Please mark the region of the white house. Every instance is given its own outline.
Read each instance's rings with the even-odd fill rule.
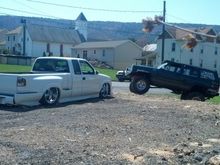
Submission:
[[[75,57],[79,57],[90,60],[96,60],[107,63],[109,65],[116,69],[124,69],[132,64],[136,64],[136,59],[141,57],[142,52],[142,48],[133,42],[129,40],[122,40],[120,41],[112,41],[92,42],[85,42],[75,46],[72,50],[72,56]]]
[[[28,24],[24,26],[20,26],[13,30],[8,32],[6,35],[6,47],[9,51],[12,54],[21,55],[31,57],[36,57],[48,55],[59,56],[71,56],[71,48],[78,44],[85,41],[85,38],[87,38],[87,34],[85,28],[86,27],[87,28],[85,21],[86,20],[85,16],[81,13],[79,17],[83,15],[84,20],[84,24],[77,24],[76,29],[67,29],[57,27],[29,24]],[[79,32],[80,28],[84,28],[82,29],[82,33]],[[25,37],[25,40],[22,39]]]
[[[181,30],[170,28],[171,29],[166,29],[165,34],[165,45],[164,56],[164,60],[169,60],[201,67],[213,70],[217,70],[219,75],[220,75],[220,42],[213,39],[214,38],[209,38],[196,35],[197,43],[197,45],[192,49],[188,49],[183,46],[187,43],[184,39],[189,33]],[[156,65],[157,65],[161,64],[162,40],[162,35],[160,35],[157,42],[157,50],[158,52],[156,60]],[[216,35],[216,33],[213,29],[209,29],[205,28],[206,29],[197,29],[194,31],[205,33],[205,34]]]
[[[3,52],[6,48],[6,37],[5,39],[6,35],[5,37],[6,33],[8,33],[8,30],[6,29],[0,29],[0,53],[4,53]]]

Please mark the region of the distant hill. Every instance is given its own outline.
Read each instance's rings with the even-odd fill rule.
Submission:
[[[147,43],[153,43],[155,42],[157,37],[161,32],[161,26],[157,26],[151,33],[147,34],[141,31],[143,27],[142,23],[130,23],[114,22],[94,21],[89,21],[88,24],[88,40],[91,41],[115,40],[118,40],[129,39],[136,42],[141,46],[143,46]],[[61,28],[74,28],[74,22],[73,20],[51,19],[47,18],[31,17],[9,16],[0,16],[0,29],[4,28],[10,30],[15,28],[21,24],[20,22],[22,18],[25,18],[28,24],[32,24],[49,26],[53,26]],[[185,28],[195,28],[208,27],[212,27],[218,32],[220,32],[220,26],[218,25],[214,25],[194,24],[174,24]]]

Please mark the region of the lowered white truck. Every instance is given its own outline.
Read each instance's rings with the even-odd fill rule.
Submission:
[[[62,102],[73,101],[91,98],[98,97],[104,98],[112,94],[112,90],[111,81],[110,77],[99,73],[93,68],[89,62],[83,59],[78,58],[62,57],[40,57],[35,60],[31,72],[27,73],[0,73],[0,104],[28,105],[30,106],[35,105],[41,104],[46,105],[53,105],[59,102],[62,103]]]

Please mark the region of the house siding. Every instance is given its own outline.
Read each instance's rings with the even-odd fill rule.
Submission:
[[[73,49],[72,52],[72,57],[78,57],[83,58],[83,51],[87,51],[87,56],[88,60],[96,60],[107,63],[108,64],[113,67],[114,67],[114,62],[113,62],[115,52],[114,54],[114,48],[94,48],[90,49]],[[103,57],[103,51],[105,51],[105,55]],[[96,53],[93,52],[95,51]]]
[[[188,49],[184,48],[184,43],[186,42],[173,39],[166,39],[165,42],[164,60],[169,60],[174,59],[175,62],[185,63],[186,64],[190,64],[190,59],[192,59],[192,65],[200,67],[200,64],[202,60],[203,62],[202,67],[205,68],[212,70],[216,70],[217,71],[219,76],[220,76],[220,44],[210,42],[206,42],[198,43],[196,47],[194,47],[192,52]],[[156,64],[159,65],[161,64],[161,53],[162,47],[161,49],[162,41],[158,39],[157,45],[158,43],[158,50],[157,48],[158,53]],[[172,43],[175,42],[176,44],[176,50],[172,52]],[[217,54],[214,53],[217,48]],[[214,66],[216,62],[216,69]]]
[[[137,47],[138,46],[133,45],[131,42],[127,42],[124,44],[119,46],[114,50],[116,50],[115,63],[115,68],[118,69],[124,69],[129,66],[131,66],[131,65],[136,63],[136,59],[141,57],[142,49]]]

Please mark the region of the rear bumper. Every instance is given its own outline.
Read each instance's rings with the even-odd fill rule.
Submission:
[[[43,93],[34,92],[31,92],[27,93],[17,93],[14,95],[0,95],[0,104],[4,104],[19,105],[37,105],[39,104],[39,100],[40,100],[43,94]]]
[[[15,104],[14,100],[14,96],[12,95],[0,95],[0,104]]]

